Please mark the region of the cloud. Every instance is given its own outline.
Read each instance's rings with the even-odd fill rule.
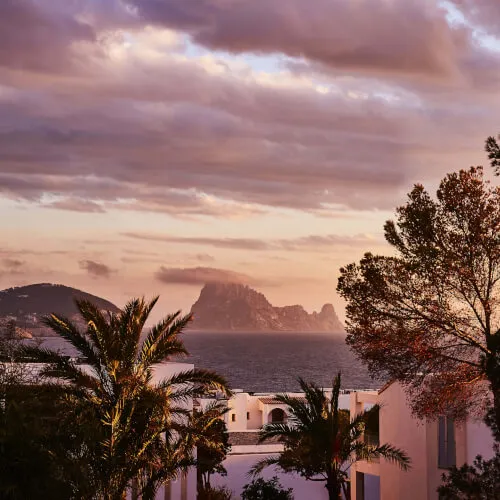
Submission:
[[[266,242],[256,239],[234,238],[220,238],[198,237],[179,237],[172,235],[165,235],[142,233],[126,232],[122,235],[131,238],[149,241],[156,241],[172,243],[209,246],[217,248],[232,249],[257,250],[265,250],[271,248]]]
[[[384,240],[370,235],[361,234],[355,235],[338,235],[334,234],[324,235],[310,235],[302,237],[286,239],[273,239],[265,240],[254,238],[222,238],[200,237],[183,237],[150,233],[125,232],[121,234],[126,237],[140,240],[161,242],[188,245],[199,245],[217,248],[248,251],[328,251],[335,247],[339,246],[372,248],[384,245]]]
[[[96,213],[114,210],[158,212],[185,218],[213,217],[226,218],[255,217],[274,210],[298,210],[326,216],[348,210],[392,210],[414,181],[482,161],[482,140],[497,129],[500,55],[475,41],[467,27],[446,23],[445,12],[430,0],[373,0],[367,9],[364,2],[320,0],[314,10],[305,0],[245,2],[196,0],[120,2],[11,1],[0,4],[0,21],[11,26],[0,33],[0,46],[11,47],[12,55],[0,55],[4,70],[0,76],[0,193],[5,197],[47,208]],[[256,54],[252,64],[227,52]],[[257,66],[271,63],[260,56],[272,54],[272,69],[264,71]],[[220,48],[223,52],[207,53],[203,47]],[[186,32],[193,38],[190,46],[183,43]],[[483,14],[489,4],[484,0],[481,4]],[[26,28],[26,40],[17,40]],[[27,70],[18,71],[16,60]]]
[[[63,0],[3,0],[0,4],[0,65],[19,70],[59,70],[72,63],[72,51],[74,44],[96,42],[97,35],[91,25],[77,19],[81,11],[75,10],[78,2],[67,2]]]
[[[201,254],[201,253],[195,255],[196,260],[198,260],[199,262],[208,263],[216,261],[214,260],[216,259],[212,256],[208,254]]]
[[[249,284],[256,284],[259,282],[244,274],[222,269],[207,267],[181,268],[170,268],[162,266],[155,275],[156,279],[164,283],[171,284],[196,285],[202,285],[209,282],[223,282]]]
[[[23,273],[23,269],[25,266],[25,262],[15,258],[4,258],[3,261],[4,266],[7,272],[11,274],[19,274]]]
[[[455,6],[464,16],[466,20],[493,35],[499,36],[500,32],[500,4],[495,0],[450,0]]]
[[[184,94],[179,99],[196,100],[203,94],[216,100],[210,108],[194,103],[190,106],[174,102],[158,116],[146,105],[143,115],[118,117],[121,112],[109,107],[107,100],[97,102],[84,111],[74,108],[73,102],[61,103],[71,115],[71,124],[61,117],[34,118],[38,106],[44,106],[37,98],[27,110],[20,96],[17,104],[10,102],[2,116],[8,131],[13,116],[22,124],[16,130],[0,135],[2,175],[0,185],[7,194],[37,201],[45,194],[63,198],[57,203],[66,208],[70,198],[88,200],[88,211],[96,210],[96,202],[103,209],[129,209],[159,211],[176,214],[228,217],[255,215],[263,212],[263,206],[277,206],[304,209],[324,208],[324,202],[370,206],[386,199],[382,193],[376,200],[366,194],[375,184],[386,190],[403,183],[405,175],[391,166],[401,155],[394,138],[399,126],[383,117],[384,109],[380,107],[376,122],[370,124],[363,112],[363,104],[351,106],[341,98],[317,96],[310,92],[289,90],[285,93],[253,85],[240,87],[226,78],[215,82],[189,65],[184,68],[172,67],[172,73],[195,72],[185,77],[186,81],[199,83],[200,88],[187,89],[184,84]],[[371,152],[370,156],[355,146],[358,131],[363,131]],[[157,99],[175,99],[168,93],[178,91],[166,81]],[[354,184],[366,195],[353,198],[345,188]],[[77,167],[73,176],[67,174],[68,157]],[[306,113],[294,113],[292,102],[299,103]],[[333,115],[324,108],[328,101],[338,110]],[[165,167],[163,157],[169,157],[168,176]],[[226,143],[223,151],[219,148],[222,137]],[[157,121],[159,130],[150,130]]]
[[[238,53],[254,53],[283,54],[296,58],[303,58],[333,67],[356,71],[395,72],[441,76],[453,73],[461,49],[465,42],[465,35],[460,28],[453,28],[447,23],[444,10],[436,6],[436,2],[427,0],[402,0],[389,2],[385,0],[365,0],[354,2],[342,0],[316,0],[313,8],[306,0],[267,0],[214,2],[210,0],[194,0],[189,2],[146,0],[129,0],[146,21],[181,30],[191,35],[193,41],[208,48]]]
[[[99,204],[93,201],[82,199],[76,199],[66,198],[61,200],[56,201],[45,204],[44,206],[48,208],[52,208],[62,210],[91,213],[104,213],[105,211],[103,207]]]
[[[113,272],[111,268],[104,264],[91,260],[83,260],[79,262],[80,268],[86,270],[89,275],[93,277],[101,278],[109,278]]]

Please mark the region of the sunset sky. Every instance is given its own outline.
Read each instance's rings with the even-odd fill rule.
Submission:
[[[474,164],[485,164],[484,139],[500,132],[500,0],[89,0],[0,0],[0,204],[2,227],[0,288],[37,282],[54,282],[74,286],[122,304],[131,296],[162,294],[160,314],[179,308],[189,310],[205,280],[242,281],[265,293],[274,305],[301,303],[310,311],[332,301],[342,317],[342,304],[335,291],[339,267],[360,258],[365,251],[388,252],[381,229],[416,181],[433,189],[445,173]]]

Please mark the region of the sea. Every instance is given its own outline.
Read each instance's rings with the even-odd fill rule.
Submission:
[[[381,387],[382,381],[372,379],[364,365],[354,356],[345,343],[345,334],[319,333],[301,333],[279,332],[253,333],[234,332],[228,333],[188,331],[181,336],[190,354],[184,361],[192,363],[198,368],[213,370],[226,377],[232,389],[241,389],[247,392],[292,392],[299,389],[297,378],[301,377],[307,381],[314,382],[321,387],[332,387],[332,380],[339,371],[342,375],[342,389],[375,389]],[[76,353],[63,339],[51,337],[44,340],[43,347],[58,350],[70,356]]]

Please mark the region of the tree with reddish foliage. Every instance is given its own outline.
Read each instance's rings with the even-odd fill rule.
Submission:
[[[488,156],[491,165],[494,170],[495,175],[500,175],[500,146],[497,139],[492,136],[487,138],[485,146],[485,150],[488,154]],[[500,136],[497,138],[500,139]]]
[[[347,301],[347,342],[358,356],[367,363],[372,374],[398,380],[406,389],[414,411],[418,417],[431,417],[443,414],[462,416],[473,409],[488,410],[487,420],[493,431],[496,441],[500,440],[500,188],[490,186],[483,176],[482,167],[473,168],[446,175],[441,182],[435,199],[419,184],[409,193],[407,204],[397,209],[396,220],[385,223],[385,238],[394,250],[393,256],[378,256],[367,253],[361,261],[342,268],[337,289]]]

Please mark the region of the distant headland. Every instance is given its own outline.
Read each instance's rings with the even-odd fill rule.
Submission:
[[[194,317],[192,329],[199,330],[224,332],[225,331],[256,332],[279,331],[302,332],[343,332],[344,328],[331,304],[325,304],[319,312],[308,313],[301,305],[294,305],[274,308],[264,295],[246,285],[234,283],[208,283],[202,289],[199,297],[192,307],[191,311]]]

